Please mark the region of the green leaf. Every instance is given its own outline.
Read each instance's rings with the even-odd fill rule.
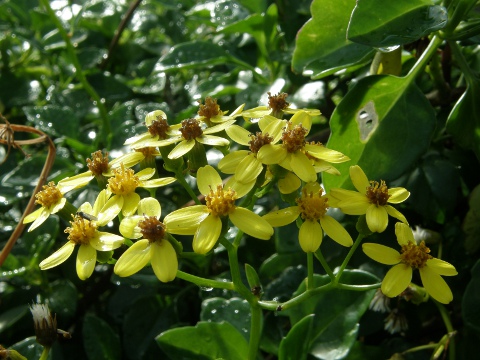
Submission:
[[[478,332],[480,332],[480,309],[478,305],[480,301],[480,260],[477,260],[476,264],[473,266],[471,271],[472,277],[465,290],[464,295],[462,299],[462,316],[463,320],[467,326],[473,329]]]
[[[279,360],[291,360],[289,359],[302,360],[307,359],[307,355],[311,346],[313,325],[316,316],[312,314],[305,317],[293,326],[286,337],[281,341],[279,351]]]
[[[106,359],[104,360],[113,359],[117,359],[121,358],[121,344],[118,336],[110,326],[105,321],[98,317],[90,314],[84,317],[82,332],[83,341],[88,359]]]
[[[205,360],[216,359],[243,360],[248,357],[248,344],[240,333],[231,324],[224,322],[220,323],[206,322],[198,322],[196,326],[192,327],[191,326],[172,329],[164,332],[155,339],[162,350],[166,353],[173,359],[192,359]]]
[[[200,316],[201,321],[220,323],[224,321],[234,326],[240,334],[242,334],[247,342],[249,338],[250,322],[251,315],[250,314],[250,307],[247,301],[239,298],[233,298],[229,300],[217,297],[204,300],[202,304],[202,308]]]
[[[42,346],[36,342],[36,338],[37,337],[33,336],[20,341],[10,347],[18,352],[27,359],[40,359],[41,355],[43,351],[43,346]],[[51,358],[51,356],[48,357]]]
[[[433,5],[430,0],[413,1],[409,0],[386,1],[380,0],[358,0],[356,5],[352,13],[347,32],[347,36],[349,40],[365,45],[375,47],[385,47],[401,45],[412,42],[435,31],[443,28],[447,23],[448,18],[447,11],[443,6],[437,5]]]
[[[155,72],[160,72],[174,69],[191,68],[222,64],[228,62],[229,56],[223,48],[211,42],[203,41],[192,41],[173,46],[169,52],[159,60],[155,67]]]
[[[13,327],[15,323],[25,316],[29,311],[28,305],[24,304],[9,309],[0,314],[0,334],[9,329]]]
[[[48,298],[48,303],[52,313],[56,313],[59,318],[61,318],[62,322],[66,322],[68,320],[73,318],[76,312],[77,306],[78,297],[78,293],[75,285],[68,280],[60,279],[51,284],[51,292]]]
[[[301,325],[298,331],[310,334],[311,344],[309,353],[319,359],[340,359],[345,357],[355,342],[359,326],[358,322],[367,309],[370,302],[373,297],[375,290],[365,291],[351,291],[336,289],[328,289],[304,301],[301,306],[294,307],[285,311],[290,317],[292,324],[297,324],[310,314],[316,314],[310,330],[306,323]],[[379,280],[371,274],[360,270],[346,270],[342,276],[342,283],[354,285],[362,285],[375,283]],[[315,287],[329,284],[330,278],[326,276],[315,275],[314,279]],[[303,281],[294,296],[301,294],[307,289]]]
[[[70,108],[53,105],[48,105],[44,106],[26,106],[22,108],[27,118],[32,125],[50,135],[55,137],[64,136],[75,138],[78,136],[78,129],[80,121],[74,112]]]
[[[313,78],[318,78],[326,76],[344,68],[367,61],[374,52],[372,48],[359,44],[353,43],[346,38],[346,33],[351,11],[355,5],[355,0],[340,0],[333,2],[329,0],[313,0],[311,7],[311,11],[312,17],[300,30],[297,36],[293,57],[292,64],[294,71],[300,72]]]
[[[386,75],[377,75],[363,78],[350,90],[337,107],[332,115],[330,122],[332,133],[326,146],[341,152],[350,157],[351,161],[336,165],[342,175],[336,176],[323,173],[323,181],[327,191],[334,187],[353,188],[349,176],[349,167],[355,164],[359,165],[370,180],[394,180],[404,173],[427,149],[435,127],[435,114],[433,108],[415,84],[411,83],[411,77],[400,78]]]

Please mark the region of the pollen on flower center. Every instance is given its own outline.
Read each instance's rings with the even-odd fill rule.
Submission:
[[[302,219],[316,221],[323,217],[326,213],[328,206],[328,198],[322,195],[322,191],[321,189],[317,192],[310,191],[309,193],[305,188],[302,191],[302,196],[296,199],[297,204],[300,208],[300,214]]]
[[[385,206],[390,196],[388,193],[388,188],[385,183],[386,182],[382,180],[380,184],[378,182],[374,181],[370,181],[370,186],[367,188],[366,195],[370,202],[370,203],[375,204],[378,206]]]
[[[126,170],[123,165],[122,164],[120,169],[114,169],[114,176],[108,180],[110,190],[117,195],[126,195],[131,193],[135,191],[135,189],[139,186],[140,182],[139,178],[135,175],[133,170],[128,168]]]
[[[249,141],[251,153],[257,154],[261,147],[267,144],[269,144],[273,141],[273,137],[269,136],[268,132],[264,134],[260,132],[256,132],[256,135],[250,134],[251,140]]]
[[[35,195],[36,203],[41,205],[46,208],[56,205],[60,201],[63,196],[60,191],[53,182],[49,182],[48,185],[43,185],[43,190],[39,192]]]
[[[157,241],[159,241],[163,239],[165,235],[165,225],[154,216],[144,216],[145,219],[139,222],[138,225],[140,227],[143,238],[147,239],[151,243]]]
[[[88,245],[91,239],[93,239],[97,230],[97,226],[96,226],[95,222],[90,221],[85,219],[80,216],[76,215],[73,221],[70,222],[72,226],[65,229],[64,232],[69,234],[68,236],[68,240],[73,242],[78,245]]]
[[[165,119],[161,116],[157,116],[156,120],[153,120],[150,126],[148,126],[148,132],[153,136],[157,136],[162,140],[167,138],[167,130],[168,132],[170,126],[169,125],[166,119]]]
[[[269,93],[268,91],[268,107],[272,109],[272,113],[276,114],[277,113],[281,112],[282,110],[286,108],[290,105],[286,100],[288,94],[284,93],[280,93],[276,95],[271,95],[270,91]]]
[[[198,120],[192,118],[184,120],[180,123],[182,124],[180,131],[182,135],[185,140],[191,140],[196,138],[202,135],[203,133]]]
[[[92,158],[93,159],[87,158],[87,166],[94,176],[99,176],[103,174],[101,173],[107,172],[109,167],[108,152],[105,152],[105,155],[103,155],[102,151],[99,150],[91,154]]]
[[[233,189],[224,190],[222,185],[218,185],[215,192],[212,188],[209,193],[205,198],[207,207],[212,215],[221,217],[222,216],[226,216],[232,212],[235,208],[235,201],[237,198],[236,193]]]
[[[216,116],[220,114],[221,115],[222,113],[220,109],[220,107],[217,103],[217,99],[213,99],[210,97],[206,97],[204,106],[199,99],[198,103],[199,101],[199,108],[198,115],[201,116],[206,117],[204,118],[209,119]]]
[[[305,137],[307,133],[307,129],[301,125],[297,125],[292,129],[288,129],[283,132],[282,136],[283,146],[289,153],[293,153],[303,148],[306,144]]]
[[[158,151],[156,147],[145,147],[143,148],[139,148],[134,150],[137,152],[141,152],[144,156],[146,158],[156,157],[157,154],[158,156]]]
[[[410,242],[406,245],[402,245],[401,258],[403,263],[411,266],[416,268],[420,268],[424,267],[428,259],[432,259],[432,256],[428,254],[430,253],[430,249],[426,246],[424,241],[420,241],[422,242],[418,245],[414,243]]]

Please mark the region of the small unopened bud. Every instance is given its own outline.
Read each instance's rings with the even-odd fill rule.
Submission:
[[[56,316],[53,318],[47,305],[43,304],[34,304],[29,308],[33,316],[35,332],[36,336],[36,341],[40,344],[45,347],[51,347],[57,339],[57,327]]]

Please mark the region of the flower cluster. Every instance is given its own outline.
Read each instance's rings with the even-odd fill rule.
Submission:
[[[284,93],[269,95],[268,105],[245,110],[242,104],[230,114],[221,110],[215,99],[206,98],[204,104],[199,103],[198,115],[170,125],[166,113],[160,110],[148,113],[145,118],[146,131],[124,141],[131,151],[113,160],[108,159],[108,153],[95,152],[87,162],[88,171],[45,186],[35,197],[41,207],[25,218],[25,223],[33,222],[28,231],[38,228],[51,214],[58,214],[71,222],[66,229],[67,242],[39,264],[41,269],[49,269],[66,261],[78,246],[76,269],[80,279],[85,280],[92,275],[98,262],[113,263],[115,274],[123,277],[132,275],[149,265],[158,279],[164,283],[174,280],[182,265],[183,246],[190,244],[177,240],[176,235],[191,236],[191,247],[196,254],[209,255],[219,243],[235,250],[240,244],[239,240],[228,241],[226,235],[230,228],[237,228],[240,240],[242,234],[261,240],[270,240],[277,228],[297,222],[299,246],[311,260],[312,252],[320,256],[324,235],[344,247],[355,249],[353,238],[334,214],[331,208],[337,208],[347,215],[364,216],[369,233],[381,233],[387,229],[390,216],[400,221],[394,226],[401,252],[379,244],[363,243],[363,250],[367,256],[383,264],[392,265],[381,284],[381,296],[396,297],[412,286],[413,269],[418,269],[425,291],[438,302],[449,303],[454,296],[441,276],[456,275],[456,270],[451,264],[433,257],[424,241],[416,241],[404,215],[394,207],[408,199],[410,193],[402,187],[389,188],[384,180],[369,180],[359,165],[350,166],[350,178],[355,189],[332,188],[327,194],[321,184],[320,173],[341,174],[333,165],[349,161],[349,156],[308,138],[315,118],[321,112],[311,109],[296,109],[290,106]],[[175,183],[184,187],[193,199],[191,203],[165,214],[155,193],[158,188]],[[66,200],[65,193],[88,185],[94,177],[101,189],[93,205],[87,202],[76,208]],[[276,186],[288,205],[265,214],[258,214],[254,201]],[[207,162],[207,149],[218,148],[224,155],[216,169]],[[163,161],[164,169],[156,168],[156,162]],[[188,183],[185,179],[187,172],[193,176]],[[159,176],[169,170],[174,176]],[[196,183],[199,196],[190,185]]]

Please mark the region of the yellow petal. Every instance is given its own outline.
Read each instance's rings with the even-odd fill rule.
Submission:
[[[50,210],[43,207],[42,207],[35,212],[35,215],[38,211],[38,215],[34,222],[30,226],[28,230],[29,233],[45,222],[49,216],[50,216],[51,212]]]
[[[110,198],[100,210],[100,211],[97,215],[98,218],[97,223],[99,226],[103,226],[107,224],[115,218],[119,214],[122,209],[124,202],[123,197],[119,197],[115,198],[115,197]],[[94,213],[95,215],[95,210]]]
[[[195,144],[195,139],[190,139],[192,140],[184,140],[177,144],[175,148],[169,153],[168,158],[173,160],[181,157],[187,153],[193,148]]]
[[[261,217],[265,220],[273,227],[279,227],[284,226],[291,223],[297,219],[300,214],[298,206],[294,206],[271,212]]]
[[[382,282],[381,289],[384,294],[389,297],[393,297],[397,296],[401,293],[407,288],[411,281],[412,277],[412,269],[410,266],[403,264],[397,264],[388,271],[385,277]]]
[[[295,126],[298,125],[302,125],[309,132],[311,128],[312,124],[311,116],[306,112],[302,110],[297,110],[291,118],[290,120],[291,124]]]
[[[140,197],[137,193],[133,192],[131,193],[123,196],[124,201],[122,209],[122,214],[125,216],[129,216],[134,214],[138,207],[139,201],[140,201]]]
[[[287,150],[283,148],[283,146],[278,144],[276,145],[271,144],[267,144],[262,146],[257,154],[258,160],[265,164],[278,164],[287,157]]]
[[[385,205],[384,207],[389,215],[399,220],[408,225],[408,222],[404,215],[398,211],[398,210],[393,207],[389,205]]]
[[[304,153],[300,151],[295,151],[297,152],[291,154],[290,166],[295,174],[302,180],[306,182],[315,182],[317,179],[317,175],[313,166],[310,160]]]
[[[234,174],[237,166],[250,152],[246,150],[238,150],[233,152],[232,152],[227,155],[223,158],[222,158],[218,164],[218,167],[221,172],[228,174]]]
[[[62,197],[59,201],[50,208],[51,214],[54,214],[61,210],[65,205],[66,201],[66,198]]]
[[[71,191],[71,190],[80,188],[88,184],[94,177],[93,173],[90,171],[88,171],[74,176],[65,178],[59,181],[57,185],[57,186],[63,195],[67,192]]]
[[[311,116],[318,116],[321,114],[320,110],[316,109],[312,109],[306,108],[299,109],[285,108],[287,109],[283,109],[284,113],[289,114],[293,114],[299,111],[303,111],[307,113]]]
[[[108,251],[116,249],[122,245],[124,241],[124,237],[120,236],[106,232],[101,232],[97,231],[96,236],[90,240],[90,245],[95,249],[101,251]]]
[[[38,218],[45,209],[43,206],[39,208],[26,216],[23,221],[23,224],[26,224],[32,222]],[[48,214],[47,217],[49,216]]]
[[[145,126],[149,126],[152,125],[153,121],[158,119],[159,117],[165,119],[163,120],[167,120],[167,115],[161,110],[156,110],[146,114],[145,119]]]
[[[272,236],[274,232],[272,226],[268,222],[258,215],[247,209],[241,207],[237,207],[229,216],[229,218],[235,226],[245,233],[253,237],[264,240],[268,240]]]
[[[246,119],[255,118],[260,118],[271,113],[271,109],[270,109],[266,106],[261,106],[243,111],[241,115]]]
[[[210,165],[206,165],[206,166],[199,168],[197,172],[197,185],[200,192],[204,195],[208,195],[211,189],[212,190],[216,191],[217,186],[222,185],[222,180],[217,171]]]
[[[450,303],[453,299],[453,295],[448,285],[442,277],[432,269],[428,266],[424,266],[424,267],[420,269],[420,276],[424,287],[427,292],[436,300],[441,303],[446,304]]]
[[[337,199],[338,200],[334,206],[333,203],[335,202],[330,203],[330,207],[337,207],[341,209],[345,214],[354,215],[361,215],[366,214],[367,210],[371,205],[366,196],[357,192],[353,191],[346,190],[340,189],[331,189],[329,194],[329,198]]]
[[[390,196],[388,200],[389,203],[391,203],[395,204],[400,203],[404,201],[410,196],[410,192],[408,192],[405,188],[399,187],[395,188],[392,188],[388,189],[388,193]]]
[[[362,245],[362,249],[367,256],[374,260],[383,264],[390,265],[394,265],[398,264],[401,260],[400,253],[396,250],[386,246],[379,244],[369,243],[365,243]]]
[[[163,178],[153,179],[141,182],[141,187],[146,188],[156,188],[165,186],[172,183],[176,181],[176,178],[172,177],[165,177]]]
[[[136,242],[125,251],[120,257],[115,264],[114,269],[115,274],[122,277],[133,275],[147,265],[150,260],[151,255],[150,250],[150,244],[148,240],[143,239]]]
[[[436,258],[432,258],[427,260],[426,265],[428,267],[434,271],[438,274],[444,276],[454,276],[458,274],[454,266],[447,262]]]
[[[255,180],[259,176],[263,169],[263,164],[256,158],[255,154],[251,153],[243,159],[238,165],[235,171],[235,176],[238,181],[245,183],[249,183]]]
[[[49,269],[58,265],[59,265],[68,259],[68,258],[72,253],[75,247],[75,243],[68,241],[67,243],[50,256],[44,260],[39,264],[41,270],[44,270]]]
[[[294,173],[290,172],[288,172],[285,177],[278,180],[278,186],[280,193],[285,194],[289,194],[297,190],[301,185],[301,180]]]
[[[234,119],[230,119],[232,120],[229,120],[208,128],[203,131],[203,134],[210,134],[219,132],[224,130],[234,124],[236,120]]]
[[[327,235],[332,239],[341,245],[348,247],[353,246],[353,241],[350,235],[340,223],[331,216],[326,215],[320,218],[320,223],[326,235]]]
[[[95,249],[89,245],[80,245],[77,256],[76,261],[76,269],[79,279],[85,280],[91,276],[95,268],[97,254]]]
[[[317,221],[306,220],[301,226],[299,232],[299,242],[301,247],[304,252],[315,252],[320,246],[323,238],[323,234],[322,229],[320,225]]]
[[[208,207],[204,205],[196,205],[188,207],[179,209],[169,214],[165,217],[163,222],[167,228],[167,232],[174,234],[183,235],[193,235],[196,231],[201,222],[209,215]]]
[[[281,120],[269,115],[262,118],[259,122],[259,126],[263,134],[267,134],[273,138],[272,144],[276,143],[282,138],[283,130],[287,124],[286,120]]]
[[[386,210],[383,206],[378,206],[371,204],[367,209],[366,214],[366,218],[367,224],[371,232],[383,232],[386,228],[388,224],[388,214]]]
[[[201,223],[196,232],[194,236],[193,241],[192,247],[195,252],[201,254],[205,254],[209,252],[215,245],[219,238],[222,227],[222,223],[219,217],[210,215]]]
[[[136,176],[140,179],[138,180],[144,181],[149,179],[153,176],[154,176],[156,170],[152,168],[146,168],[144,169],[143,169],[137,173],[136,172]]]
[[[158,218],[158,220],[161,216],[161,206],[158,200],[154,198],[150,197],[148,197],[141,200],[140,201],[138,206],[137,213],[140,215],[152,216]]]
[[[203,144],[213,146],[226,146],[230,144],[230,140],[223,138],[219,136],[207,135],[203,135],[201,136],[196,138],[196,141]]]
[[[410,227],[404,223],[398,222],[395,225],[395,233],[397,238],[397,242],[401,245],[406,245],[410,242],[416,244],[413,233]]]
[[[123,218],[120,224],[119,229],[120,233],[125,237],[131,239],[137,239],[141,237],[142,235],[141,230],[138,226],[139,222],[144,220],[144,217],[141,215],[135,215]]]
[[[154,242],[151,246],[151,265],[153,269],[155,274],[159,280],[163,282],[167,282],[171,281],[175,279],[178,268],[178,261],[176,253],[172,245],[167,240],[163,240]]]
[[[351,166],[349,171],[352,182],[356,189],[362,194],[366,194],[366,190],[370,185],[369,181],[362,169],[357,165],[353,165],[355,166]]]
[[[229,178],[225,184],[224,189],[228,189],[230,188],[234,190],[235,190],[237,198],[241,198],[247,194],[253,187],[255,185],[256,179],[254,179],[248,183],[238,182],[236,178],[237,177],[233,176]]]
[[[346,156],[342,153],[331,149],[329,149],[322,145],[306,144],[304,148],[308,153],[310,155],[318,159],[333,163],[340,163],[345,162],[350,160],[350,158]]]
[[[145,156],[142,152],[134,151],[133,151],[120,156],[112,160],[109,164],[110,168],[108,172],[102,174],[107,175],[108,175],[112,169],[120,168],[123,163],[124,168],[128,168],[132,167],[137,164],[145,158]],[[142,144],[137,142],[136,146],[140,146]]]
[[[153,139],[152,135],[148,132],[145,132],[145,133],[134,136],[126,139],[124,143],[124,145],[139,144],[143,143],[144,141]]]
[[[97,216],[100,212],[107,202],[111,194],[105,189],[101,191],[100,192],[95,200],[93,207],[93,209],[89,203],[84,204],[78,209],[92,215]],[[82,208],[83,205],[87,206],[86,208]],[[90,209],[87,207],[90,206]]]

